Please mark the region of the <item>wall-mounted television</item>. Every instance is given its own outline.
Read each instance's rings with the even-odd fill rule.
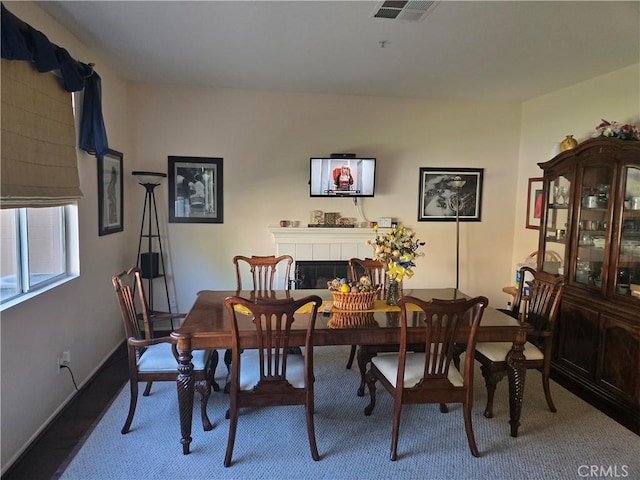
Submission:
[[[373,197],[375,189],[375,178],[376,158],[327,158],[311,157],[310,162],[310,197]]]

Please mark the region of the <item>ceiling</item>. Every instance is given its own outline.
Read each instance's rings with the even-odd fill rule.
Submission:
[[[94,50],[101,52],[100,58],[118,70],[124,78],[133,81],[296,92],[490,101],[523,101],[640,62],[640,1],[614,2],[605,0],[580,2],[469,1],[408,2],[427,13],[419,20],[376,18],[372,14],[383,2],[359,1],[55,1],[35,2]],[[87,64],[97,59],[78,58]],[[427,10],[425,4],[434,4]]]

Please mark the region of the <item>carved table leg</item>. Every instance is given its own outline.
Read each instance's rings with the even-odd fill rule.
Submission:
[[[361,380],[359,386],[357,390],[357,396],[361,397],[364,396],[365,380],[366,369],[367,365],[373,357],[377,355],[375,351],[373,351],[365,345],[360,345],[358,348],[356,357],[359,369]]]
[[[524,364],[525,358],[523,353],[526,336],[523,331],[508,354],[506,360],[508,368],[509,399],[510,413],[511,437],[517,437],[520,420],[524,392],[526,369]]]
[[[194,393],[194,381],[190,339],[180,339],[178,346],[178,366],[177,387],[181,434],[181,443],[183,447],[183,455],[189,454],[189,450],[192,439],[191,435]]]

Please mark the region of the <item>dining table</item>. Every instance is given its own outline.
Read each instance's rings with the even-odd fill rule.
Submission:
[[[230,290],[203,290],[197,293],[196,299],[181,325],[171,335],[177,343],[178,359],[177,385],[182,448],[185,455],[190,451],[194,393],[194,382],[192,356],[193,350],[230,349],[232,345],[231,320],[223,302],[230,296],[238,296],[250,299],[263,298],[302,298],[309,295],[317,295],[324,300],[317,314],[314,337],[314,347],[333,345],[375,345],[398,344],[400,340],[400,307],[386,304],[382,299],[376,300],[369,310],[350,311],[338,310],[332,304],[333,297],[329,289],[301,289],[262,292]],[[507,357],[508,370],[510,433],[513,438],[517,436],[520,422],[526,370],[524,366],[524,346],[530,326],[488,305],[484,312],[477,335],[477,342],[511,342],[513,346]],[[434,299],[452,300],[471,297],[454,288],[405,288],[402,293],[425,300]],[[239,312],[244,314],[237,315],[241,348],[257,348],[256,331],[248,312]],[[306,330],[310,313],[310,309],[296,312],[290,339],[290,347],[304,346]],[[424,341],[425,330],[415,311],[407,331],[407,343]],[[463,324],[458,333],[460,342],[465,342],[469,332],[469,325]]]

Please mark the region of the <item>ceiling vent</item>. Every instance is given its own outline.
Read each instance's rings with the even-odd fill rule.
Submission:
[[[415,22],[423,20],[435,7],[440,1],[383,1],[377,5],[371,16],[375,18],[395,19]]]

